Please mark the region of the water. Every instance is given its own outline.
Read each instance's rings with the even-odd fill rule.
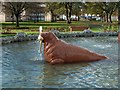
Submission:
[[[5,45],[2,46],[2,87],[7,88],[118,88],[118,48],[117,37],[89,37],[84,38],[70,38],[62,39],[67,42],[83,47],[101,54],[108,56],[111,59],[98,61],[97,62],[87,63],[76,63],[72,64],[56,65],[50,65],[44,61],[44,57],[41,56],[44,56],[40,54],[39,43],[38,41],[31,41],[27,42],[13,43]]]

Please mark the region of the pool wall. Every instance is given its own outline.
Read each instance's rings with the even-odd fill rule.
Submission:
[[[97,33],[93,32],[82,32],[80,33],[69,33],[65,34],[59,33],[55,33],[58,38],[62,38],[75,37],[89,37],[104,36],[118,36],[118,32],[98,32],[100,33],[96,32]],[[38,36],[39,35],[28,35],[24,33],[19,33],[14,36],[10,37],[1,37],[0,40],[1,41],[0,44],[7,44],[15,42],[29,41],[32,40],[37,40]]]

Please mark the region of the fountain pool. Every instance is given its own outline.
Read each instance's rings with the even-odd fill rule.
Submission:
[[[31,41],[15,43],[7,44],[2,46],[2,87],[5,88],[118,88],[118,46],[117,37],[83,37],[79,38],[64,38],[65,41],[75,45],[83,47],[101,54],[108,56],[111,59],[98,61],[96,62],[67,64],[59,65],[50,65],[44,61],[44,59],[43,54],[42,56],[40,52],[39,45],[40,45],[38,41]]]

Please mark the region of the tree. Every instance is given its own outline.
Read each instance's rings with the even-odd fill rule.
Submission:
[[[6,3],[2,3],[2,13],[3,11],[6,15],[7,14],[11,15],[12,21],[13,24],[14,22],[14,18],[13,9],[9,7],[11,6],[6,5],[8,4]]]
[[[78,22],[79,20],[80,16],[79,18],[80,14],[82,14],[82,10],[84,5],[82,2],[74,2],[72,8],[72,14],[76,15],[78,18]]]
[[[87,7],[86,12],[92,14],[96,14],[97,15],[98,14],[105,19],[106,16],[106,22],[108,22],[112,23],[111,17],[114,11],[115,12],[117,8],[117,2],[87,2],[86,5]]]
[[[25,7],[27,3],[25,2],[5,2],[3,5],[4,8],[6,12],[8,9],[14,16],[15,14],[16,20],[16,27],[19,27],[19,19],[21,14],[25,9],[26,11],[26,7]]]
[[[96,15],[96,16],[99,15],[105,21],[105,14],[104,11],[97,4],[96,2],[87,2],[85,3],[86,8],[85,9],[84,11],[85,11],[85,13],[87,13],[87,14],[91,14],[91,16],[93,15]],[[91,17],[91,18],[93,18]],[[100,4],[100,3],[99,3]]]
[[[51,22],[55,22],[56,20],[56,16],[55,11],[58,9],[59,3],[55,2],[49,2],[45,3],[46,5],[46,11],[49,12],[50,10],[51,16]]]
[[[100,3],[96,2],[96,5],[100,7],[100,9],[104,11],[106,16],[106,22],[108,22],[112,23],[111,17],[113,13],[117,8],[117,2],[98,2]]]
[[[66,12],[67,23],[70,24],[71,22],[72,9],[72,2],[65,2],[65,6]]]
[[[113,2],[109,4],[110,6],[110,12],[109,16],[109,20],[112,24],[112,20],[111,17],[114,11],[115,12],[117,9],[117,3],[115,2]]]
[[[120,0],[118,3],[118,23],[120,27]]]
[[[94,13],[95,15],[100,14],[100,16],[103,12],[103,10],[101,10],[99,6],[94,2],[87,2],[86,4],[85,2],[86,8],[86,13],[89,14],[93,15]]]

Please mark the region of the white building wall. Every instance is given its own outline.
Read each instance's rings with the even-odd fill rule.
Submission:
[[[118,21],[118,16],[113,16],[111,17],[112,21]]]
[[[12,21],[12,18],[10,13],[4,14],[6,13],[2,12],[0,14],[0,22],[11,21]],[[43,17],[44,16],[46,17],[42,18],[41,19],[41,20],[45,21],[43,20],[47,21],[51,21],[51,13],[50,12],[48,13],[44,13]],[[25,10],[21,15],[21,20],[26,21],[27,21],[28,16],[27,18]],[[16,18],[14,15],[14,20],[15,22]]]
[[[0,15],[0,22],[5,22],[5,14],[1,12]]]
[[[49,12],[50,13],[46,13],[45,16],[45,21],[51,21],[51,13]]]

